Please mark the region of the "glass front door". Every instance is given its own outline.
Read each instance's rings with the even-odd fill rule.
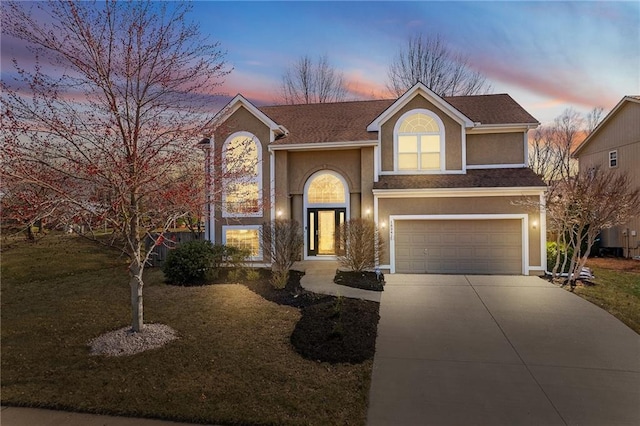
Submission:
[[[340,226],[344,223],[346,214],[346,209],[341,208],[337,209],[308,209],[308,242],[308,256],[325,255],[335,255],[340,253]]]

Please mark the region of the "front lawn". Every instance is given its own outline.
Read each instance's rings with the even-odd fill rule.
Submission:
[[[164,284],[161,270],[149,269],[145,279],[145,322],[167,324],[178,332],[179,339],[162,348],[126,357],[89,356],[88,340],[129,324],[129,292],[125,259],[73,237],[51,235],[36,243],[14,242],[10,247],[3,241],[2,264],[1,336],[2,404],[30,406],[218,424],[276,424],[280,425],[325,424],[359,425],[366,423],[366,407],[372,364],[371,360],[358,364],[331,364],[305,359],[294,350],[289,339],[301,316],[299,309],[271,302],[241,284],[225,284],[197,287],[177,287]]]
[[[575,289],[575,293],[606,310],[640,334],[640,261],[625,259],[603,258],[590,258],[587,263],[588,267],[592,268],[595,278],[587,282],[578,285]]]

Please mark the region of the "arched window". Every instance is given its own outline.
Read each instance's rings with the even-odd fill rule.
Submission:
[[[260,201],[262,181],[262,157],[260,141],[255,136],[247,132],[240,132],[232,135],[224,142],[222,154],[223,162],[222,166],[223,172],[223,217],[234,217],[245,216],[254,217],[262,215],[262,205]]]
[[[444,125],[437,115],[427,110],[414,110],[403,115],[396,124],[395,133],[395,162],[397,171],[439,171],[444,169]]]
[[[346,191],[343,182],[333,174],[329,173],[322,173],[315,176],[309,185],[307,195],[307,200],[309,204],[344,204],[346,201]]]

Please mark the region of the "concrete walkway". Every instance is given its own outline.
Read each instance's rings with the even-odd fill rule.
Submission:
[[[382,299],[368,414],[368,426],[390,425],[640,425],[640,336],[602,309],[537,277],[405,275],[388,275]]]
[[[305,272],[305,274],[301,279],[300,285],[305,289],[316,293],[362,299],[379,302],[381,297],[381,292],[358,289],[336,284],[332,281],[339,266],[338,261],[304,261],[294,264],[293,269]]]

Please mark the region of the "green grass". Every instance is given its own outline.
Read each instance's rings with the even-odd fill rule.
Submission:
[[[372,363],[333,365],[306,360],[294,351],[288,338],[300,317],[299,309],[268,302],[242,285],[227,284],[199,287],[177,287],[165,285],[160,270],[148,270],[145,289],[145,322],[165,323],[178,331],[180,338],[162,348],[127,357],[109,358],[89,355],[88,340],[129,324],[129,292],[125,260],[117,254],[70,236],[50,235],[36,243],[14,242],[9,248],[4,241],[1,264],[2,280],[1,380],[2,404],[41,407],[98,413],[146,417],[219,424],[243,424],[314,425],[333,424],[358,425],[366,423],[366,408]]]
[[[586,264],[593,269],[595,277],[592,285],[580,285],[575,288],[574,292],[589,301],[603,308],[635,331],[640,335],[640,267],[636,266],[639,262],[631,260],[621,260],[593,259]]]

